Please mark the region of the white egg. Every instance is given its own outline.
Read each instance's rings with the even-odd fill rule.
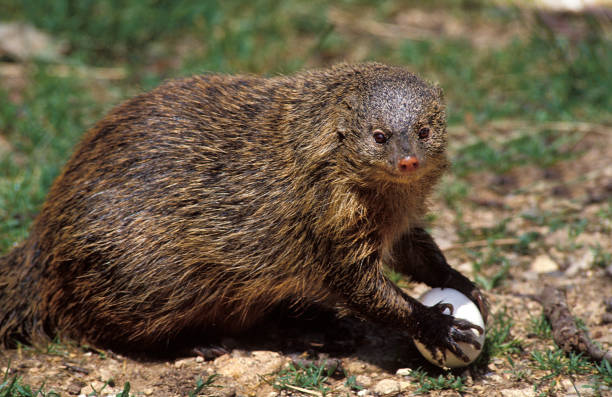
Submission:
[[[483,318],[477,306],[467,297],[458,291],[450,288],[433,288],[420,297],[420,302],[427,306],[433,306],[440,302],[453,304],[454,313],[445,313],[454,315],[454,317],[466,320],[485,329]],[[447,350],[443,366],[453,368],[467,366],[477,358],[481,351],[485,340],[485,333],[480,334],[477,330],[472,329],[476,337],[476,339],[481,345],[481,349],[475,349],[472,345],[461,342],[457,343],[461,349],[469,358],[470,362],[465,362]],[[435,365],[441,366],[432,356],[430,352],[426,349],[424,345],[415,339],[414,341],[416,346],[420,352],[427,360]]]

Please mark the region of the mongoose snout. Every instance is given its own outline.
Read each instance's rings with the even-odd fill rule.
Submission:
[[[398,163],[398,167],[401,173],[407,173],[413,171],[417,169],[419,165],[419,163],[418,159],[414,156],[408,156],[401,158]]]

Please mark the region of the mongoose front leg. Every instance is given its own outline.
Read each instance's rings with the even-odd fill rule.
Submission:
[[[421,228],[414,228],[401,237],[395,245],[391,256],[392,260],[387,264],[401,273],[409,276],[415,281],[422,282],[432,287],[451,288],[458,290],[471,299],[478,306],[486,325],[488,313],[488,305],[486,299],[480,290],[469,279],[449,265],[441,251],[429,233]]]
[[[382,265],[379,261],[378,255],[372,255],[359,263],[342,269],[342,271],[331,275],[329,283],[350,309],[374,321],[408,330],[411,334],[428,348],[442,365],[446,351],[450,351],[465,361],[470,361],[458,345],[459,341],[470,344],[478,349],[482,348],[475,338],[475,334],[470,330],[475,329],[480,333],[484,332],[480,327],[468,322],[443,313],[449,306],[445,304],[440,304],[430,307],[425,306],[406,294],[388,279],[382,272]]]

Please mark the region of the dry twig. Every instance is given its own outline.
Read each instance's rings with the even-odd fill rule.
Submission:
[[[446,251],[461,249],[478,248],[486,247],[490,245],[495,246],[515,245],[520,243],[520,240],[516,238],[501,238],[496,240],[484,240],[470,241],[465,243],[461,243],[453,244],[447,247],[444,247],[443,250]]]
[[[322,393],[307,389],[300,387],[287,384],[285,387],[297,391],[307,394],[315,396],[321,397],[323,396]]]
[[[546,286],[538,298],[544,309],[544,313],[549,320],[551,324],[554,340],[557,345],[566,352],[575,351],[584,353],[596,361],[604,359],[612,364],[612,352],[607,352],[602,350],[593,343],[584,331],[578,328],[575,323],[574,318],[569,310],[565,296],[563,292],[551,286]]]

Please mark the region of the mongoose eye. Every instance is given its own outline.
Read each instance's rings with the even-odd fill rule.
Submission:
[[[423,127],[418,131],[418,135],[419,139],[425,139],[429,137],[430,133],[430,128],[428,127]]]
[[[387,141],[387,137],[380,129],[376,129],[373,133],[373,137],[376,143],[382,144],[386,142]]]

